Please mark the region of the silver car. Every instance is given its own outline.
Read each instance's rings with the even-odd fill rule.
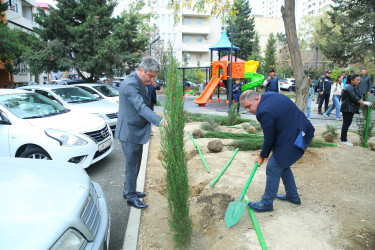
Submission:
[[[55,101],[60,104],[66,108],[73,110],[94,114],[98,116],[103,118],[108,124],[113,131],[116,126],[118,115],[118,110],[119,106],[115,104],[101,98],[93,95],[88,92],[77,87],[72,86],[56,85],[37,85],[35,86],[26,86],[18,88],[21,89],[32,91],[47,97]]]
[[[108,249],[110,224],[109,209],[102,189],[98,183],[92,182],[84,170],[72,164],[53,161],[37,160],[10,157],[8,158],[0,158],[1,165],[0,172],[0,191],[1,195],[0,216],[0,249],[54,249],[91,250]]]

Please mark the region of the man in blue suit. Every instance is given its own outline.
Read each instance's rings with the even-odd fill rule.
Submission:
[[[154,106],[157,102],[157,99],[156,90],[160,90],[160,86],[154,81],[152,83],[147,86],[150,94],[151,102],[150,109],[154,111]]]
[[[260,168],[265,158],[270,155],[272,149],[274,154],[269,158],[266,170],[266,185],[264,194],[260,202],[249,202],[249,207],[258,212],[264,212],[273,211],[273,202],[275,198],[293,203],[299,205],[301,204],[291,167],[304,153],[306,149],[310,144],[314,135],[314,128],[300,109],[287,97],[281,94],[271,91],[266,93],[261,96],[256,91],[247,90],[241,95],[240,100],[243,107],[250,113],[255,114],[262,127],[264,135],[264,140],[262,149],[256,160]],[[280,180],[282,178],[285,188],[286,195],[277,194]]]
[[[143,145],[149,141],[151,129],[151,124],[158,126],[166,126],[167,122],[161,117],[155,113],[150,109],[151,103],[151,99],[147,85],[151,84],[155,79],[157,73],[160,69],[158,62],[153,57],[146,57],[142,61],[137,70],[132,73],[121,83],[119,91],[120,101],[115,137],[119,139],[126,159],[125,168],[125,176],[123,193],[123,197],[127,199],[127,204],[135,207],[139,209],[147,208],[148,205],[138,199],[145,197],[145,193],[136,191],[136,184],[142,158],[143,149]]]

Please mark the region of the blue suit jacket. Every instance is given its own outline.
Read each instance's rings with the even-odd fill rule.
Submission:
[[[151,103],[155,104],[157,103],[157,99],[156,90],[160,90],[160,86],[157,84],[155,88],[153,85],[154,84],[151,84],[147,85],[147,86],[149,90],[149,92],[151,99]]]
[[[119,107],[118,118],[115,135],[120,141],[138,144],[144,144],[148,142],[150,135],[151,123],[158,126],[162,118],[155,113],[149,108],[151,103],[150,95],[135,70],[121,83],[119,92],[120,102]]]
[[[314,136],[315,129],[307,119],[304,113],[287,97],[281,94],[274,92],[266,92],[262,96],[258,106],[256,116],[262,127],[264,135],[264,143],[260,155],[265,158],[267,158],[272,150],[275,158],[278,163],[285,168],[289,167],[293,164],[304,154],[304,150],[299,148],[294,145],[297,137],[302,130],[305,134],[304,139],[305,144],[309,144]]]

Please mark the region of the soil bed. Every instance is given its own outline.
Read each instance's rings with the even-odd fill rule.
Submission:
[[[292,166],[302,203],[300,207],[287,202],[275,200],[273,213],[255,213],[268,249],[375,249],[375,163],[375,152],[359,147],[359,136],[349,132],[348,139],[354,143],[354,147],[344,146],[317,148],[309,148],[301,159]],[[210,186],[211,181],[216,177],[234,152],[234,148],[230,147],[231,139],[222,139],[224,147],[221,153],[210,153],[207,148],[208,142],[215,139],[209,138],[196,139],[211,171],[207,172],[191,139],[186,132],[185,150],[188,157],[188,167],[190,194],[190,212],[193,223],[193,237],[190,249],[261,249],[247,209],[240,221],[230,229],[225,226],[224,217],[229,203],[238,199],[254,165],[254,161],[259,151],[239,151],[229,167],[214,187]],[[143,200],[150,206],[142,214],[138,245],[138,249],[173,249],[173,241],[169,233],[166,185],[164,178],[165,172],[160,160],[160,134],[158,128],[153,127],[148,158],[145,190],[148,196]],[[257,171],[247,192],[250,201],[259,201],[264,191],[266,161]],[[200,122],[186,123],[185,130],[193,131],[201,126]],[[221,131],[241,133],[243,129],[232,129],[221,126]],[[320,136],[324,128],[316,127],[315,138],[323,140]],[[285,193],[281,182],[279,193]],[[337,139],[333,142],[339,144]]]

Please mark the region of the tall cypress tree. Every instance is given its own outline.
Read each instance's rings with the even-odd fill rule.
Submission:
[[[238,57],[245,60],[251,60],[250,56],[253,51],[255,31],[254,30],[255,26],[253,17],[250,17],[251,11],[248,0],[240,0],[234,2],[234,6],[236,14],[235,15],[235,21],[233,24],[233,45],[238,47],[241,49],[237,53]],[[230,38],[231,34],[231,21],[229,17],[227,20],[228,27],[227,25],[227,33]]]

